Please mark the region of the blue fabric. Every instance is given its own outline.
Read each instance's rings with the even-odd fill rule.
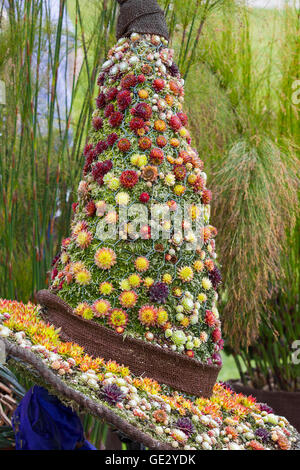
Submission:
[[[95,450],[97,449],[85,440],[82,425],[80,420],[76,413],[70,408],[62,404],[57,397],[50,395],[47,390],[42,387],[33,386],[26,394],[15,411],[12,422],[15,434],[16,450]]]

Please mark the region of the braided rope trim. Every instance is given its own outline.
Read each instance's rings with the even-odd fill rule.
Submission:
[[[82,408],[97,417],[103,419],[108,423],[116,427],[134,441],[140,442],[151,449],[164,450],[169,450],[173,448],[168,444],[156,440],[146,433],[141,431],[111,410],[103,405],[96,402],[79,392],[68,386],[51,371],[42,361],[42,360],[29,350],[16,345],[3,338],[2,339],[6,348],[7,353],[14,357],[22,360],[31,365],[41,376],[45,381],[48,384],[56,389],[58,393],[75,402]]]

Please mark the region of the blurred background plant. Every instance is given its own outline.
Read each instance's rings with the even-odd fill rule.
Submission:
[[[211,183],[215,196],[212,219],[219,230],[218,244],[224,282],[221,305],[224,332],[228,351],[233,354],[241,379],[255,387],[292,391],[299,390],[300,367],[292,363],[292,343],[300,337],[299,284],[299,213],[298,209],[299,181],[299,101],[293,99],[293,90],[299,81],[300,31],[299,2],[286,4],[282,10],[252,10],[227,1],[217,13],[209,18],[197,49],[196,60],[187,82],[187,99],[198,150],[206,157],[212,179]]]
[[[246,383],[272,389],[299,390],[299,367],[292,363],[292,343],[300,337],[299,282],[299,231],[300,221],[297,209],[299,172],[299,83],[300,27],[299,0],[292,0],[280,9],[256,9],[232,0],[159,0],[165,11],[171,35],[170,42],[175,51],[180,70],[186,79],[186,105],[195,146],[204,161],[214,195],[212,222],[219,229],[218,250],[224,279],[220,302],[226,345],[225,367],[219,379],[240,378]],[[115,0],[0,0],[0,78],[6,85],[6,105],[0,105],[0,217],[1,231],[0,246],[1,296],[26,301],[33,298],[36,291],[47,286],[47,271],[63,237],[68,234],[74,190],[79,180],[82,166],[82,149],[85,142],[96,91],[95,80],[98,68],[115,39],[116,4]],[[86,418],[86,429],[95,434],[94,442],[103,442],[104,428]]]
[[[0,364],[0,449],[12,449],[14,445],[14,435],[11,424],[11,419],[19,401],[22,399],[26,392],[13,373],[6,367]]]

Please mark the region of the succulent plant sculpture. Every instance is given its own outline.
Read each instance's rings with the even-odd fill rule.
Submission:
[[[51,389],[118,427],[131,438],[155,449],[291,449],[299,446],[299,436],[285,418],[276,416],[268,406],[257,403],[254,398],[236,394],[225,384],[215,383],[221,363],[219,352],[223,345],[217,302],[217,289],[222,277],[217,266],[214,240],[217,230],[209,223],[211,191],[207,188],[203,162],[192,145],[188,127],[188,119],[183,109],[184,85],[167,40],[168,35],[163,15],[155,0],[121,0],[121,13],[118,25],[118,42],[109,52],[98,77],[99,90],[88,141],[84,149],[85,162],[69,237],[62,241],[61,253],[53,260],[51,288],[36,295],[43,308],[0,300],[0,335],[11,355],[29,362]]]
[[[98,77],[99,89],[88,142],[84,150],[85,161],[82,178],[78,190],[78,201],[73,205],[74,213],[70,236],[63,241],[60,255],[54,260],[51,289],[74,309],[75,314],[113,329],[118,333],[139,338],[189,356],[207,364],[220,364],[219,351],[222,347],[220,323],[217,307],[217,288],[221,279],[217,265],[214,238],[217,230],[209,224],[211,191],[207,188],[203,162],[192,145],[188,127],[188,116],[183,112],[184,82],[173,60],[173,50],[169,49],[167,39],[157,35],[133,33],[128,37],[122,37],[110,51]]]

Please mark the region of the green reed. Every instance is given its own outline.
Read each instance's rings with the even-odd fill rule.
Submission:
[[[36,291],[45,286],[48,270],[62,237],[66,235],[71,214],[72,191],[78,180],[82,164],[81,151],[86,138],[87,128],[94,105],[93,101],[97,69],[104,57],[110,44],[111,26],[115,13],[115,8],[99,8],[99,1],[94,6],[87,33],[83,24],[80,1],[74,2],[74,33],[64,30],[64,17],[67,1],[61,0],[58,18],[55,26],[50,20],[50,13],[42,0],[29,0],[25,5],[19,0],[9,2],[8,18],[4,18],[2,8],[0,47],[7,52],[1,63],[1,78],[6,83],[7,106],[1,107],[0,137],[1,141],[0,153],[1,191],[0,207],[1,235],[0,253],[1,259],[1,296],[26,300]],[[64,113],[60,112],[60,104],[67,96],[57,96],[58,69],[61,53],[62,41],[73,43],[65,59],[72,62],[71,93],[69,109]],[[38,115],[38,98],[41,84],[51,77],[43,118]],[[46,70],[41,70],[42,57],[47,54]],[[83,81],[88,84],[83,94],[81,88]],[[56,217],[58,209],[61,216]],[[80,107],[80,113],[75,112]]]
[[[290,136],[300,145],[299,120],[299,103],[293,99],[293,93],[300,88],[299,82],[300,78],[300,24],[299,3],[295,1],[292,6],[287,4],[282,14],[282,26],[280,42],[280,47],[281,53],[278,67],[280,72],[280,78],[278,98],[278,133],[281,135]],[[299,102],[299,91],[297,95]]]

